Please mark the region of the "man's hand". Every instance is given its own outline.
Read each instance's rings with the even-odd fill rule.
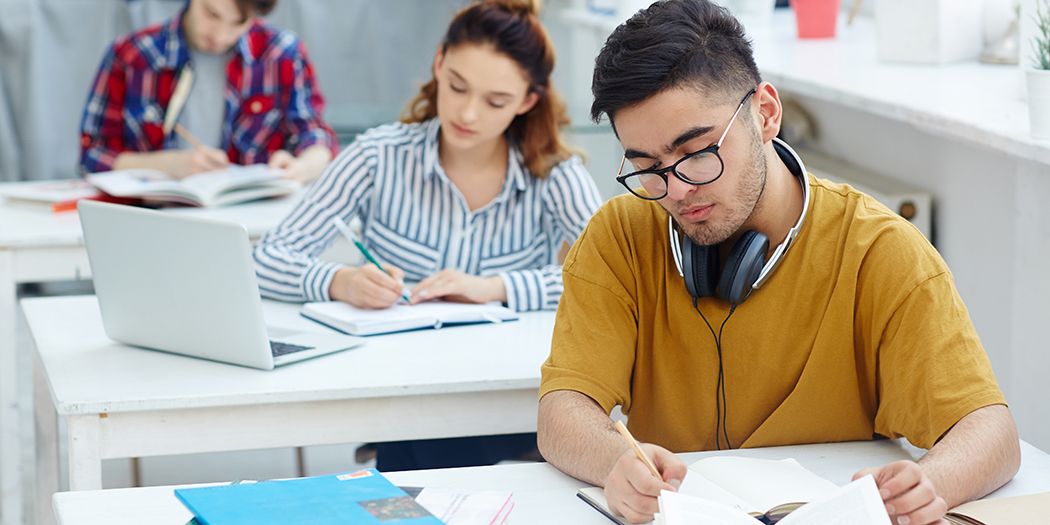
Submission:
[[[420,281],[412,290],[411,303],[416,304],[423,301],[441,298],[454,302],[483,303],[491,301],[506,302],[506,291],[501,278],[497,276],[489,277],[480,277],[453,270],[446,269],[438,272]]]
[[[175,174],[177,178],[203,172],[217,170],[226,168],[229,164],[228,157],[226,153],[218,149],[202,145],[187,151],[187,161],[186,170],[182,176]]]
[[[864,469],[854,475],[854,480],[869,474],[873,475],[888,513],[901,525],[949,525],[944,516],[948,508],[944,499],[937,495],[933,484],[916,462],[904,460],[892,463],[883,467]]]
[[[378,268],[373,264],[366,264],[359,267],[345,267],[337,270],[329,289],[330,299],[346,302],[360,308],[380,309],[389,307],[396,303],[402,295],[404,271],[394,265],[384,264],[383,268],[389,275]]]
[[[279,169],[284,170],[284,178],[300,182],[308,182],[305,168],[301,162],[289,152],[284,150],[276,150],[270,157],[267,166],[270,169]]]
[[[657,499],[661,490],[677,491],[687,472],[687,468],[684,462],[668,450],[652,444],[642,444],[641,448],[648,455],[662,475],[662,479],[657,479],[630,448],[624,452],[613,467],[604,483],[605,495],[610,508],[614,514],[621,515],[633,523],[644,523],[652,520],[655,513],[659,511]]]

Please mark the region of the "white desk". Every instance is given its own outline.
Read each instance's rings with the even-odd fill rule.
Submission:
[[[575,496],[576,490],[587,485],[562,473],[545,463],[390,473],[385,475],[396,485],[505,490],[512,491],[515,505],[508,518],[507,524],[554,524],[559,523],[607,525],[609,520]],[[174,496],[172,486],[57,493],[53,499],[55,513],[60,525],[128,525],[144,523],[183,524],[192,516]],[[775,459],[793,457],[807,468],[839,485],[847,484],[855,472],[866,467],[886,464],[901,459],[917,459],[924,452],[899,441],[877,441],[809,445],[717,452],[681,454],[687,464],[709,455],[720,454]],[[1050,490],[1050,455],[1022,442],[1022,467],[1017,476],[989,497],[1013,496]]]
[[[77,212],[52,213],[48,211],[10,206],[0,197],[0,495],[4,523],[17,523],[21,514],[20,433],[17,393],[16,288],[18,283],[85,279],[91,276]],[[244,224],[251,237],[256,238],[275,226],[290,210],[298,196],[262,201],[213,210],[190,208],[170,209],[172,213],[192,215]],[[2,183],[6,186],[26,183]]]
[[[58,451],[55,427],[56,415],[68,421],[69,484],[72,490],[100,489],[101,459],[330,444],[529,432],[536,430],[540,366],[549,353],[555,312],[524,313],[519,321],[444,328],[370,337],[363,347],[267,371],[263,371],[125,346],[109,340],[104,333],[95,296],[25,299],[21,304],[36,347],[34,363],[37,419],[39,498],[49,498],[58,487]],[[264,300],[264,309],[269,325],[318,331],[329,330],[298,315],[299,305]]]

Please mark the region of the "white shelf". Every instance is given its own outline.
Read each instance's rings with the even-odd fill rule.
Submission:
[[[801,40],[797,38],[793,14],[790,10],[777,10],[769,23],[743,20],[753,41],[755,59],[763,77],[780,90],[814,98],[911,124],[923,130],[1040,163],[1050,164],[1050,141],[1030,137],[1027,103],[1022,99],[1024,92],[1023,75],[1017,66],[989,65],[973,60],[940,65],[911,64],[886,62],[878,59],[875,22],[870,18],[858,17],[850,27],[840,20],[836,37],[831,39]]]

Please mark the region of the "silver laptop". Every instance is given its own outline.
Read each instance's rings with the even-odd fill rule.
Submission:
[[[268,336],[247,233],[243,225],[183,216],[127,206],[82,200],[78,207],[95,287],[106,334],[112,339],[126,344],[267,370],[277,366],[355,347],[363,343],[364,339],[333,333],[300,333],[271,329]]]

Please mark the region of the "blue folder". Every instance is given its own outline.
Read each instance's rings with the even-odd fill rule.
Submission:
[[[185,489],[175,489],[175,494],[190,510],[202,525],[285,525],[292,523],[305,525],[368,524],[439,525],[441,521],[427,512],[402,490],[392,484],[375,469],[335,475]]]

